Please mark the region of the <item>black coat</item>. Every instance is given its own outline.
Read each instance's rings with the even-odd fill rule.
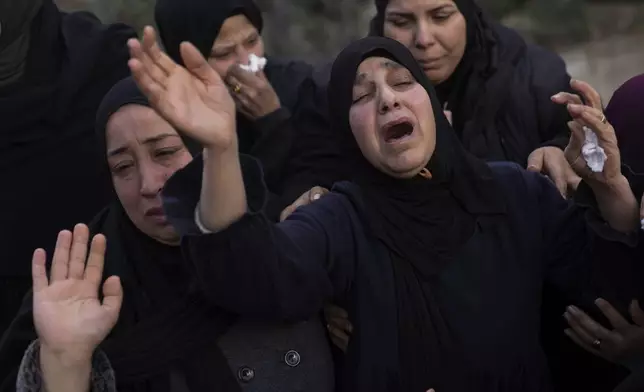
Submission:
[[[203,280],[204,292],[225,309],[256,317],[292,320],[304,319],[317,312],[326,299],[334,299],[348,310],[354,327],[343,374],[344,391],[398,391],[396,303],[390,255],[365,227],[359,193],[352,184],[340,184],[330,195],[297,211],[285,222],[275,225],[255,211],[262,197],[261,186],[256,177],[245,177],[250,212],[224,231],[203,235],[195,228],[194,213],[200,182],[189,176],[196,171],[189,167],[173,176],[164,192],[165,206],[171,221],[185,237],[184,250]],[[444,270],[433,284],[435,297],[454,339],[460,344],[467,358],[462,362],[463,380],[471,382],[467,389],[461,389],[444,380],[436,380],[436,385],[427,385],[442,391],[551,391],[545,357],[540,346],[539,329],[541,293],[544,282],[550,282],[565,293],[569,301],[583,307],[591,305],[596,296],[596,282],[602,280],[591,262],[591,238],[595,238],[594,246],[606,242],[600,239],[611,237],[629,243],[632,238],[619,236],[582,209],[562,199],[552,184],[539,175],[523,171],[514,164],[499,163],[490,165],[501,187],[506,213],[478,216],[476,231],[458,258]]]
[[[298,153],[293,144],[296,139],[307,133],[316,119],[310,113],[316,94],[314,85],[311,80],[312,66],[298,61],[284,61],[269,57],[264,73],[281,101],[281,108],[274,112],[254,121],[248,119],[241,114],[237,113],[237,131],[240,153],[251,155],[258,159],[262,165],[265,181],[271,193],[267,208],[267,214],[272,219],[277,220],[281,212],[285,208],[304,192],[310,188],[309,183],[303,185],[295,183],[289,175],[292,155]]]
[[[31,284],[31,255],[36,248],[43,247],[51,256],[58,232],[80,222],[87,222],[108,203],[112,196],[110,178],[102,153],[98,151],[94,129],[96,110],[106,92],[119,80],[129,75],[127,64],[129,57],[126,41],[137,34],[124,24],[104,25],[94,16],[86,12],[68,14],[59,11],[51,1],[44,1],[43,8],[32,24],[31,40],[25,73],[21,80],[0,89],[0,179],[2,186],[0,193],[0,253],[4,255],[0,263],[0,334],[4,330],[6,322],[14,316],[21,299]]]

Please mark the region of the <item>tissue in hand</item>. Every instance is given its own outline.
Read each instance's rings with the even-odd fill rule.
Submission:
[[[254,54],[250,54],[249,59],[249,64],[246,65],[242,64],[240,66],[243,70],[254,73],[264,69],[265,66],[267,61],[265,57],[259,57]]]
[[[582,148],[582,155],[586,163],[590,170],[597,173],[602,171],[607,157],[603,148],[599,145],[597,136],[589,127],[584,127],[585,139]]]

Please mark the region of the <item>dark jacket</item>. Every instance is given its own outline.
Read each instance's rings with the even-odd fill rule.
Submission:
[[[129,74],[127,63],[129,55],[125,41],[137,35],[132,29],[122,24],[104,25],[94,16],[85,12],[68,14],[59,11],[51,0],[46,0],[39,14],[32,24],[30,47],[25,72],[21,80],[0,89],[0,180],[3,184],[0,193],[0,252],[4,255],[0,265],[0,335],[17,311],[20,301],[31,285],[30,262],[33,251],[40,247],[52,252],[57,234],[61,229],[68,229],[78,222],[87,222],[108,203],[111,196],[111,180],[101,153],[97,150],[94,126],[96,110],[106,92],[117,82]]]
[[[348,183],[338,184],[330,195],[297,211],[285,222],[273,225],[261,213],[251,212],[225,230],[215,234],[201,235],[192,220],[199,195],[199,181],[189,177],[200,170],[188,167],[170,180],[164,194],[165,206],[174,225],[185,235],[185,252],[207,284],[204,291],[225,309],[256,317],[287,320],[306,319],[319,310],[325,300],[332,299],[347,309],[354,328],[342,377],[343,391],[398,391],[396,304],[390,255],[365,228],[361,204],[354,186]],[[598,245],[603,236],[633,244],[631,237],[618,235],[594,218],[592,213],[563,200],[551,183],[540,175],[523,171],[514,164],[499,163],[490,165],[505,195],[506,215],[479,215],[476,231],[459,257],[443,271],[433,287],[443,315],[466,356],[463,377],[468,389],[457,389],[448,384],[427,385],[442,391],[551,391],[546,363],[539,341],[541,289],[546,280],[565,292],[571,303],[589,306],[596,297],[593,282],[600,278],[590,264],[590,237]],[[250,212],[261,204],[262,187],[254,177],[245,177]],[[234,263],[212,262],[214,254],[218,260],[234,260]],[[223,297],[234,288],[239,295]]]
[[[291,156],[298,153],[294,145],[295,140],[308,131],[316,120],[310,113],[315,104],[311,102],[315,98],[316,88],[311,79],[312,67],[306,63],[295,61],[284,61],[274,58],[269,58],[265,70],[266,76],[281,101],[282,108],[255,121],[249,120],[240,113],[237,114],[237,130],[240,153],[251,155],[258,159],[262,165],[265,180],[271,194],[266,211],[270,218],[277,220],[282,210],[313,185],[295,183],[289,175]]]

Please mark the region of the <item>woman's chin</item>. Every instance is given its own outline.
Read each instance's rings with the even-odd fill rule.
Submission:
[[[395,178],[406,179],[412,178],[420,173],[422,169],[426,166],[426,162],[423,160],[414,160],[416,161],[394,162],[390,163],[392,164],[385,165],[385,173]]]

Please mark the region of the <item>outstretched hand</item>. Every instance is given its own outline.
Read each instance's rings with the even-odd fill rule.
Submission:
[[[114,276],[107,279],[103,285],[103,301],[99,301],[98,294],[102,279],[106,240],[103,235],[96,235],[92,240],[88,256],[89,229],[85,225],[79,224],[74,229],[73,234],[66,230],[59,233],[53,257],[50,277],[47,276],[45,250],[37,249],[34,253],[32,263],[33,293],[33,313],[35,326],[40,340],[41,347],[50,353],[67,359],[74,362],[89,360],[96,348],[114,326],[118,318],[123,297],[123,293],[119,278]]]
[[[184,67],[174,62],[158,45],[154,28],[147,26],[144,30],[142,42],[132,38],[128,42],[131,58],[128,63],[137,84],[155,110],[179,131],[196,140],[205,146],[225,149],[236,146],[235,104],[220,76],[209,64],[195,46],[187,42],[181,44],[180,50]]]

